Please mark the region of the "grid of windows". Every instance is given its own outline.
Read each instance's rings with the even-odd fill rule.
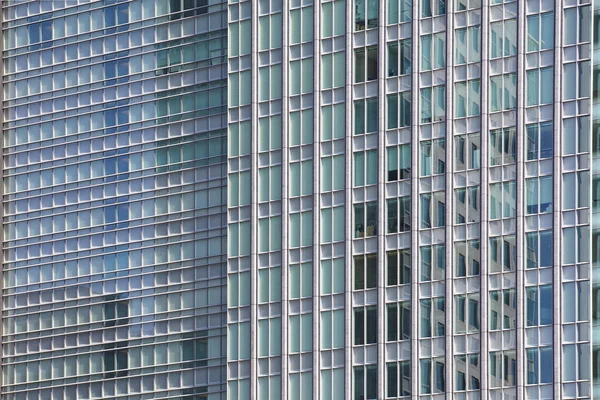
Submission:
[[[229,387],[242,399],[242,388],[261,397],[261,388],[276,388],[283,398],[437,398],[447,392],[464,399],[531,398],[591,398],[594,378],[591,335],[595,313],[587,304],[594,289],[590,265],[595,266],[595,243],[600,237],[590,227],[595,197],[590,154],[598,135],[590,112],[594,107],[589,83],[593,76],[592,5],[589,1],[560,3],[507,1],[361,0],[230,2],[231,26],[269,15],[271,47],[254,46],[254,53],[229,56],[230,78],[244,79],[247,68],[253,76],[253,102],[241,102],[243,88],[230,85],[227,92],[239,102],[229,105],[229,127],[235,134],[244,120],[251,123],[244,131],[260,143],[273,143],[245,153],[230,153],[229,179],[237,180],[236,205],[230,205],[229,228],[235,233],[252,226],[249,239],[257,255],[229,254],[229,276],[271,270],[281,278],[282,297],[250,308],[229,307],[228,324],[232,328],[254,319],[279,319],[268,332],[269,341],[279,327],[290,343],[275,341],[280,351],[257,354],[256,359],[229,358]],[[261,278],[258,272],[257,283],[246,283],[252,297],[260,295]],[[269,135],[260,129],[260,119],[279,117],[282,121],[269,122]],[[246,339],[252,350],[265,338]],[[302,344],[310,331],[321,339]],[[251,198],[241,204],[243,183]],[[567,360],[578,367],[564,372]],[[235,49],[247,38],[236,37]],[[552,375],[561,370],[562,380]]]
[[[4,221],[2,394],[8,398],[113,398],[127,396],[154,398],[222,398],[225,394],[225,271],[227,246],[225,225],[227,128],[224,122],[227,101],[226,76],[227,41],[224,3],[199,0],[153,1],[137,0],[96,2],[70,1],[3,2],[4,131]],[[245,224],[238,224],[230,242],[237,252],[245,253]],[[233,304],[248,302],[247,291],[231,291],[229,299]],[[233,203],[250,203],[244,190],[228,195]],[[229,177],[233,181],[247,180],[247,169]],[[229,287],[236,288],[249,278],[241,274]]]

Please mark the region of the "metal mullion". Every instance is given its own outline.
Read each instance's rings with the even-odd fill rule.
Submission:
[[[419,154],[419,117],[420,95],[419,89],[420,53],[420,2],[413,2],[412,11],[412,43],[411,98],[412,106],[411,115],[411,212],[411,305],[411,354],[410,358],[411,374],[411,391],[413,398],[417,398],[419,391],[418,377],[419,367],[419,332],[418,328],[419,290],[419,276],[418,272],[419,258],[419,220],[418,215],[419,205],[418,201],[419,195],[419,164],[418,160]]]
[[[481,39],[480,59],[481,63],[481,77],[480,81],[481,93],[481,112],[480,119],[481,123],[480,136],[481,149],[480,154],[480,207],[481,211],[480,218],[480,292],[480,363],[481,367],[480,371],[481,393],[482,398],[489,398],[489,323],[488,319],[489,279],[488,247],[489,241],[489,177],[488,173],[489,159],[489,113],[488,108],[489,92],[489,29],[483,29],[489,26],[489,0],[482,0],[481,7],[481,23],[480,27]]]
[[[516,182],[516,258],[516,289],[517,302],[516,325],[516,354],[517,364],[516,391],[517,399],[525,399],[526,368],[525,353],[525,330],[524,326],[525,300],[524,291],[525,287],[524,274],[524,260],[525,252],[524,248],[525,210],[524,204],[525,198],[524,194],[525,186],[525,159],[524,154],[525,146],[524,129],[526,96],[525,92],[526,72],[526,56],[525,52],[526,34],[526,5],[524,1],[520,1],[516,3],[518,8],[517,15],[517,94],[516,119],[517,123],[515,127],[517,139]]]

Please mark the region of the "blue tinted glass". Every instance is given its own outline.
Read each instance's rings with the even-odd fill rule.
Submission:
[[[36,23],[28,25],[29,41],[30,44],[34,44],[40,42],[40,30],[39,23]]]
[[[116,77],[116,61],[112,61],[108,62],[104,62],[104,78],[107,79],[111,79]]]
[[[553,380],[553,366],[552,347],[544,347],[540,349],[540,383],[551,383]],[[574,365],[570,367],[575,367]]]
[[[118,60],[118,69],[117,74],[118,72],[118,76],[122,76],[130,74],[129,73],[129,59],[122,59]]]
[[[115,6],[109,6],[111,7],[106,7],[104,10],[104,14],[105,26],[106,28],[115,26],[116,24],[115,11]]]
[[[113,108],[113,110],[106,110],[104,113],[104,123],[106,127],[116,126],[116,112]]]
[[[115,206],[109,206],[104,208],[104,217],[105,223],[114,223],[116,220],[116,213]]]
[[[544,231],[539,233],[540,241],[540,267],[545,267],[552,266],[553,254],[552,231]]]
[[[128,7],[128,3],[124,4],[121,4],[117,6],[117,17],[118,21],[117,22],[119,25],[128,23],[128,18],[129,14]]]
[[[118,220],[120,221],[124,221],[129,219],[129,209],[127,205],[122,205],[118,206]]]
[[[553,302],[552,285],[540,286],[540,325],[547,325],[552,324],[552,306]]]
[[[104,167],[105,171],[104,171],[106,175],[112,175],[116,173],[116,158],[109,158],[104,160]]]
[[[52,40],[52,21],[43,21],[41,24],[41,29],[42,41],[48,41]]]

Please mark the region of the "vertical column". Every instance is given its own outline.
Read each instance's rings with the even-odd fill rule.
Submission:
[[[257,211],[252,209],[253,190],[252,186],[256,179],[252,174],[252,158],[256,158],[252,148],[252,94],[254,86],[252,82],[252,51],[253,45],[251,40],[252,20],[250,3],[240,3],[231,1],[229,5],[229,51],[228,123],[228,215],[228,270],[227,293],[228,331],[227,335],[228,349],[228,398],[235,399],[252,396],[253,383],[251,378],[252,366],[251,356],[256,335],[251,334],[251,299],[253,255],[252,249],[256,247],[256,237],[253,233],[252,218]]]
[[[284,399],[289,397],[288,389],[289,375],[288,367],[289,357],[289,288],[289,233],[289,170],[289,99],[288,95],[289,87],[289,72],[290,68],[289,59],[289,0],[282,0],[282,69],[281,130],[281,182],[282,186],[281,197],[281,234],[282,238],[281,249],[281,364],[281,394]],[[270,82],[275,84],[279,82]]]
[[[257,289],[258,281],[258,192],[258,140],[256,140],[258,131],[258,19],[258,1],[251,2],[252,11],[251,24],[252,28],[251,76],[252,74],[251,109],[251,219],[251,230],[250,289],[250,346],[250,393],[252,397],[258,397],[258,391],[257,357],[258,337]]]
[[[420,1],[415,1],[413,5],[412,20],[412,50],[411,99],[413,106],[411,112],[411,128],[412,132],[411,139],[411,251],[411,364],[411,395],[417,397],[419,392],[419,354],[418,350],[419,342],[418,318],[419,302],[419,264],[420,260],[419,253],[419,219],[418,215],[419,205],[419,121],[420,95],[419,91],[420,47],[420,19]]]
[[[557,399],[562,398],[562,319],[561,315],[562,299],[562,200],[562,91],[562,29],[563,13],[562,0],[555,0],[554,17],[554,90],[553,156],[553,225],[552,229],[553,255],[552,265],[553,277],[553,358],[553,398]]]
[[[0,293],[4,293],[4,266],[3,263],[0,267]],[[3,315],[3,301],[0,301],[0,338],[3,338],[3,325],[1,316]],[[4,232],[3,228],[0,232],[0,251],[3,255]],[[0,388],[4,386],[2,370],[2,357],[0,357]],[[0,100],[4,105],[4,93],[2,81],[0,84]],[[0,57],[0,71],[5,71],[3,61],[5,57]],[[0,198],[4,201],[4,184],[0,189]],[[4,40],[0,40],[0,53],[3,54],[4,46]],[[3,158],[4,150],[0,154],[0,165],[4,166]],[[0,26],[2,26],[4,12],[0,12]],[[2,172],[0,176],[4,183],[4,167],[0,168]],[[0,121],[3,127],[3,119],[4,113],[0,113]],[[4,206],[0,211],[0,215],[3,221],[4,210]]]
[[[481,123],[480,136],[481,144],[480,167],[480,208],[481,212],[480,219],[480,300],[481,307],[480,334],[480,369],[481,399],[489,399],[489,338],[488,334],[489,328],[489,273],[489,208],[489,177],[488,172],[489,158],[489,30],[489,0],[482,0],[481,9],[481,81],[481,115],[480,119]]]
[[[445,260],[446,264],[445,273],[445,335],[445,382],[446,399],[453,400],[454,382],[453,376],[454,368],[454,354],[453,350],[454,336],[454,297],[453,293],[454,281],[453,255],[454,251],[454,174],[454,114],[454,51],[454,13],[455,5],[452,1],[447,5],[446,14],[446,103],[445,146],[446,150],[445,197]]]
[[[258,187],[257,183],[258,179],[258,171],[255,167],[258,162],[258,144],[255,138],[258,127],[258,35],[252,35],[251,68],[252,85],[251,94],[251,131],[250,135],[251,155],[251,192],[250,229],[251,233],[250,244],[250,336],[250,392],[251,396],[257,396],[257,324],[257,268],[258,264],[257,260],[258,236]],[[251,5],[251,28],[252,32],[258,32],[258,3],[254,2]]]
[[[598,104],[600,100],[600,93],[596,90],[592,90],[592,97],[591,133],[588,144],[590,148],[592,163],[590,167],[591,182],[590,199],[591,200],[590,215],[591,221],[598,221],[598,212],[600,211],[597,205],[600,198],[600,194],[596,188],[599,180],[598,169],[600,142],[600,110]],[[595,31],[598,27],[592,24],[592,42],[593,46],[592,59],[592,88],[598,88],[600,76],[596,71],[600,68],[600,40],[599,33]],[[591,351],[590,364],[600,349],[599,320],[597,311],[592,310],[591,329],[591,341],[590,345]],[[600,284],[598,271],[600,255],[592,251],[591,260],[591,299],[593,302],[593,296],[598,295],[598,289]],[[591,392],[592,398],[600,397],[600,385],[598,385],[600,370],[592,365],[590,366]],[[600,238],[598,222],[592,222],[590,227],[592,248],[596,247]],[[600,4],[599,0],[592,1],[593,9],[593,19],[597,18],[600,14]],[[556,37],[563,37],[562,33]]]
[[[526,69],[525,47],[526,39],[526,3],[520,0],[517,4],[518,9],[517,15],[517,102],[516,133],[517,137],[516,184],[516,249],[517,253],[516,268],[516,292],[517,300],[516,327],[517,331],[516,344],[517,373],[516,382],[518,399],[524,399],[525,393],[526,366],[525,359],[525,306],[524,255],[524,234],[525,170],[524,158],[525,150],[525,109],[526,99],[525,95]]]
[[[386,334],[385,311],[386,306],[385,301],[385,242],[386,228],[385,217],[386,213],[385,184],[385,133],[386,125],[385,120],[386,110],[385,106],[386,92],[386,64],[385,59],[386,44],[385,35],[386,22],[385,13],[387,0],[379,0],[378,35],[378,139],[377,196],[378,228],[377,235],[377,318],[378,322],[377,343],[377,376],[378,398],[385,398],[385,346]]]
[[[352,139],[353,127],[352,123],[353,117],[352,101],[353,97],[352,84],[352,77],[353,65],[352,61],[353,49],[353,0],[346,0],[346,63],[345,67],[346,75],[345,85],[346,89],[345,116],[346,116],[345,141],[345,261],[345,310],[344,326],[345,338],[345,398],[351,398],[352,394],[352,241],[353,235],[352,228]]]
[[[321,204],[321,190],[320,186],[321,178],[321,92],[321,1],[315,1],[313,5],[313,73],[314,80],[313,93],[313,130],[314,134],[313,155],[313,255],[313,296],[312,300],[313,318],[313,354],[312,367],[313,373],[312,386],[312,398],[316,400],[320,399],[320,366],[321,352],[320,331],[321,309],[320,305],[321,301],[320,273],[321,269],[321,220],[320,216]]]

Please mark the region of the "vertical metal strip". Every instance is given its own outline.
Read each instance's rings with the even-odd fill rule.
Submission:
[[[562,398],[562,375],[561,371],[562,359],[562,327],[561,323],[562,289],[562,268],[561,264],[562,254],[562,144],[561,136],[562,128],[562,33],[563,7],[562,0],[555,0],[554,21],[555,42],[554,47],[554,85],[553,148],[553,248],[554,248],[552,264],[553,268],[553,357],[554,364],[553,375],[553,398],[557,399]]]
[[[251,396],[255,397],[258,395],[257,384],[257,351],[258,341],[257,322],[258,318],[257,307],[258,259],[258,166],[258,142],[257,138],[258,132],[258,34],[252,34],[251,71],[252,71],[251,130],[251,186],[252,190],[251,199],[251,255],[250,278],[251,282],[250,299],[251,307],[250,328],[251,336],[249,339],[251,343],[250,355],[251,359],[250,368],[250,390]],[[251,4],[252,10],[251,24],[253,33],[258,33],[258,2],[252,0]]]
[[[481,146],[480,159],[480,207],[481,211],[480,220],[480,302],[481,306],[480,313],[480,369],[481,399],[489,399],[489,356],[489,339],[488,304],[489,296],[488,289],[489,277],[488,248],[489,240],[488,236],[489,222],[489,178],[488,174],[489,158],[489,100],[489,25],[489,0],[482,0],[480,34],[481,32],[481,49],[480,53],[481,65],[481,77],[480,82],[481,86],[481,117],[480,142]]]
[[[352,89],[353,31],[353,0],[346,0],[346,50],[345,59],[346,63],[345,68],[346,75],[345,86],[346,91],[345,114],[346,119],[345,146],[345,258],[344,262],[345,266],[345,320],[344,324],[345,340],[345,398],[351,398],[352,394],[352,289],[351,285],[352,279],[352,181],[352,149],[353,93]]]
[[[420,97],[419,93],[420,47],[419,24],[420,2],[414,1],[412,12],[412,46],[411,97],[412,106],[411,115],[411,217],[411,364],[411,391],[413,398],[417,398],[419,392],[418,375],[419,354],[418,349],[419,342],[418,338],[419,296],[418,275],[419,255],[418,247],[419,239],[419,221],[418,217],[419,205],[419,171],[418,167],[419,147],[419,109]]]
[[[281,179],[282,183],[281,200],[281,294],[281,377],[281,396],[285,399],[289,398],[288,388],[289,378],[289,307],[289,292],[288,288],[289,270],[289,155],[289,41],[289,0],[282,0],[282,79],[281,86],[282,92],[281,104],[282,108],[281,115],[281,161]]]
[[[313,151],[313,296],[312,300],[313,316],[313,377],[312,398],[316,400],[320,398],[320,359],[321,355],[320,336],[320,262],[321,247],[320,234],[321,230],[320,223],[320,198],[321,194],[320,185],[321,161],[320,155],[321,145],[321,98],[320,94],[321,84],[321,74],[320,70],[321,62],[321,1],[315,1],[313,5],[313,75],[314,79],[313,96],[313,136],[314,140]]]
[[[454,2],[450,1],[446,10],[446,98],[445,145],[446,149],[445,198],[446,205],[445,210],[445,290],[445,361],[446,399],[452,400],[454,388],[453,372],[454,368],[454,353],[453,349],[454,337],[454,310],[453,281],[454,227],[454,160],[454,45]]]
[[[518,1],[517,24],[518,28],[517,37],[517,116],[516,120],[517,148],[516,179],[516,247],[517,254],[516,275],[517,310],[516,319],[517,335],[516,339],[517,369],[516,383],[517,387],[517,399],[525,399],[525,377],[526,373],[525,358],[525,343],[524,314],[525,310],[524,303],[525,299],[524,292],[525,285],[524,276],[524,223],[525,213],[524,204],[525,198],[524,194],[525,186],[524,156],[525,150],[524,128],[525,118],[525,88],[526,76],[525,72],[526,64],[525,52],[526,34],[526,2]]]
[[[3,325],[2,321],[3,309],[3,296],[0,296],[0,341],[3,337]],[[4,280],[3,276],[4,268],[3,262],[0,266],[0,294],[4,294]],[[5,260],[4,256],[3,247],[4,239],[3,235],[4,229],[0,229],[0,254],[2,254],[2,260]],[[3,156],[4,152],[2,151],[0,155],[1,174],[2,182],[4,182],[4,169]],[[0,388],[4,386],[2,368],[2,363],[3,357],[0,356]],[[0,103],[3,104],[4,97],[3,84],[3,78],[0,82]],[[3,28],[0,37],[0,54],[3,54],[3,46],[4,42],[3,37]],[[0,10],[0,27],[3,27],[3,20],[4,10]],[[0,57],[0,71],[5,71],[3,61],[5,57]],[[2,204],[4,204],[4,200],[3,193],[4,185],[0,185],[0,195],[2,199]],[[4,113],[0,113],[0,126],[3,126],[3,119]],[[3,215],[4,207],[0,207],[0,217],[3,221]]]
[[[385,21],[386,0],[379,0],[378,47],[378,142],[377,205],[378,212],[377,247],[377,316],[378,320],[377,345],[377,376],[378,398],[385,398],[385,335],[386,331],[385,314],[385,240],[386,228],[385,169],[386,151],[385,142],[386,126],[385,121],[386,107],[386,67],[386,42]]]

